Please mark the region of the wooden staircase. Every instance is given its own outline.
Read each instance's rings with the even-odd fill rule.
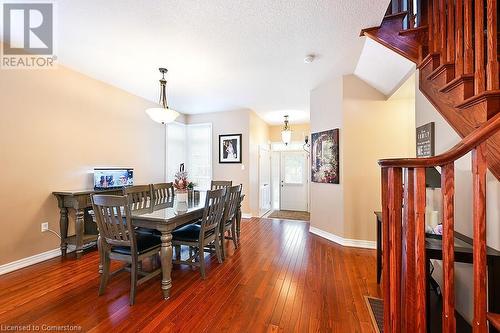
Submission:
[[[454,243],[454,229],[455,161],[472,151],[473,191],[472,195],[473,217],[473,290],[474,316],[472,325],[474,333],[500,332],[500,309],[492,309],[496,313],[488,312],[487,299],[486,214],[486,172],[488,168],[500,181],[500,110],[498,28],[498,11],[497,0],[392,0],[380,26],[364,29],[360,34],[378,42],[414,62],[419,69],[419,88],[440,113],[462,138],[461,142],[444,154],[429,158],[380,160],[382,179],[383,238],[383,264],[384,333],[427,332],[426,276],[425,225],[426,193],[425,180],[426,167],[441,167],[442,177],[443,247],[443,323],[442,332],[456,332],[454,269],[455,260]]]
[[[414,62],[419,69],[419,88],[457,133],[463,138],[500,111],[499,71],[498,60],[500,56],[498,45],[499,36],[497,25],[497,0],[419,0],[415,9],[413,0],[393,0],[380,26],[364,29],[360,34],[378,42]],[[488,139],[487,146],[488,169],[500,180],[500,132]]]

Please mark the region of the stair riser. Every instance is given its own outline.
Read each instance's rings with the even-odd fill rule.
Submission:
[[[453,80],[455,77],[455,69],[454,65],[450,64],[451,65],[447,65],[439,67],[427,77],[428,80],[432,80],[433,84],[439,87],[442,87]]]
[[[461,78],[457,81],[454,81],[453,85],[440,90],[441,93],[447,94],[453,99],[458,102],[462,102],[474,95],[474,82],[473,78]]]

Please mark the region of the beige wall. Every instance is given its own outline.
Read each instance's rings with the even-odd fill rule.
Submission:
[[[344,213],[343,202],[343,163],[341,163],[340,176],[340,184],[325,184],[312,182],[310,188],[310,223],[311,227],[317,228],[336,235],[342,237],[344,236],[344,226],[343,217]],[[331,129],[340,128],[340,159],[343,160],[343,132],[342,127],[343,123],[342,110],[342,78],[339,77],[314,89],[310,94],[310,124],[311,132],[318,132]]]
[[[260,216],[260,180],[259,176],[260,162],[260,146],[269,146],[270,140],[269,141],[270,135],[269,125],[262,120],[256,113],[252,112],[250,114],[250,144],[249,151],[250,155],[249,174],[250,192],[249,190],[250,197],[251,211],[253,216]]]
[[[188,115],[186,118],[187,123],[191,124],[196,123],[212,123],[213,147],[212,155],[213,159],[212,165],[213,179],[224,180],[231,180],[236,184],[242,183],[243,187],[243,192],[246,196],[242,206],[243,213],[258,216],[258,144],[268,142],[269,132],[268,125],[261,120],[253,111],[245,109],[227,112],[219,112],[195,115]],[[242,145],[243,149],[242,164],[219,164],[219,135],[226,134],[239,134],[242,133]]]
[[[377,162],[380,158],[403,157],[413,157],[415,149],[415,115],[414,78],[409,79],[388,101],[385,96],[352,74],[343,77],[343,128],[344,152],[343,156],[344,172],[344,237],[350,239],[376,241],[376,229],[373,212],[381,210],[381,185],[380,168]]]
[[[376,232],[373,212],[380,209],[380,169],[376,161],[381,158],[413,156],[415,148],[414,91],[414,80],[410,79],[389,99],[353,75],[337,78],[319,87],[311,92],[311,133],[340,127],[340,184],[327,184],[311,183],[311,226],[346,239],[372,241],[376,240]]]
[[[472,188],[471,155],[470,153],[455,162],[455,229],[471,238],[473,234],[472,211]],[[457,134],[420,91],[416,88],[416,126],[420,126],[429,122],[435,122],[435,144],[436,154],[444,153],[451,148],[461,140]],[[500,183],[488,170],[487,181],[487,242],[489,246],[500,250]],[[456,304],[457,310],[471,323],[473,315],[473,295],[472,266],[468,264],[455,263],[455,272]],[[442,280],[441,261],[434,261],[435,270],[433,275],[440,284]],[[435,190],[435,197],[441,197],[441,190]],[[438,203],[432,208],[436,210],[442,210]]]
[[[304,136],[306,135],[310,136],[311,131],[310,130],[310,124],[291,124],[292,134],[292,141],[304,142]],[[269,127],[269,140],[272,142],[281,142],[281,132],[283,128],[283,125],[274,125]]]
[[[60,240],[51,233],[40,233],[41,222],[48,222],[51,230],[59,231],[59,218],[56,199],[51,195],[51,191],[92,188],[92,169],[96,166],[134,167],[136,183],[160,182],[164,179],[165,159],[165,127],[151,121],[143,111],[154,104],[143,99],[60,66],[53,70],[3,70],[0,76],[0,141],[0,183],[2,187],[2,196],[0,200],[0,224],[3,230],[0,236],[0,265],[57,248]]]

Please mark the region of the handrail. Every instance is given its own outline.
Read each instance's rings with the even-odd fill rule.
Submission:
[[[493,117],[475,130],[466,137],[451,149],[443,154],[432,157],[422,158],[380,159],[377,163],[382,167],[390,167],[413,168],[424,167],[441,166],[457,160],[484,142],[498,131],[500,131],[500,113],[499,113]]]

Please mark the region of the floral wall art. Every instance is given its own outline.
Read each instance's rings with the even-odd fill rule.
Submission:
[[[339,184],[339,171],[340,167],[339,152],[339,129],[334,129],[312,134],[311,157],[312,168],[311,173],[311,178],[312,182],[321,183]]]

